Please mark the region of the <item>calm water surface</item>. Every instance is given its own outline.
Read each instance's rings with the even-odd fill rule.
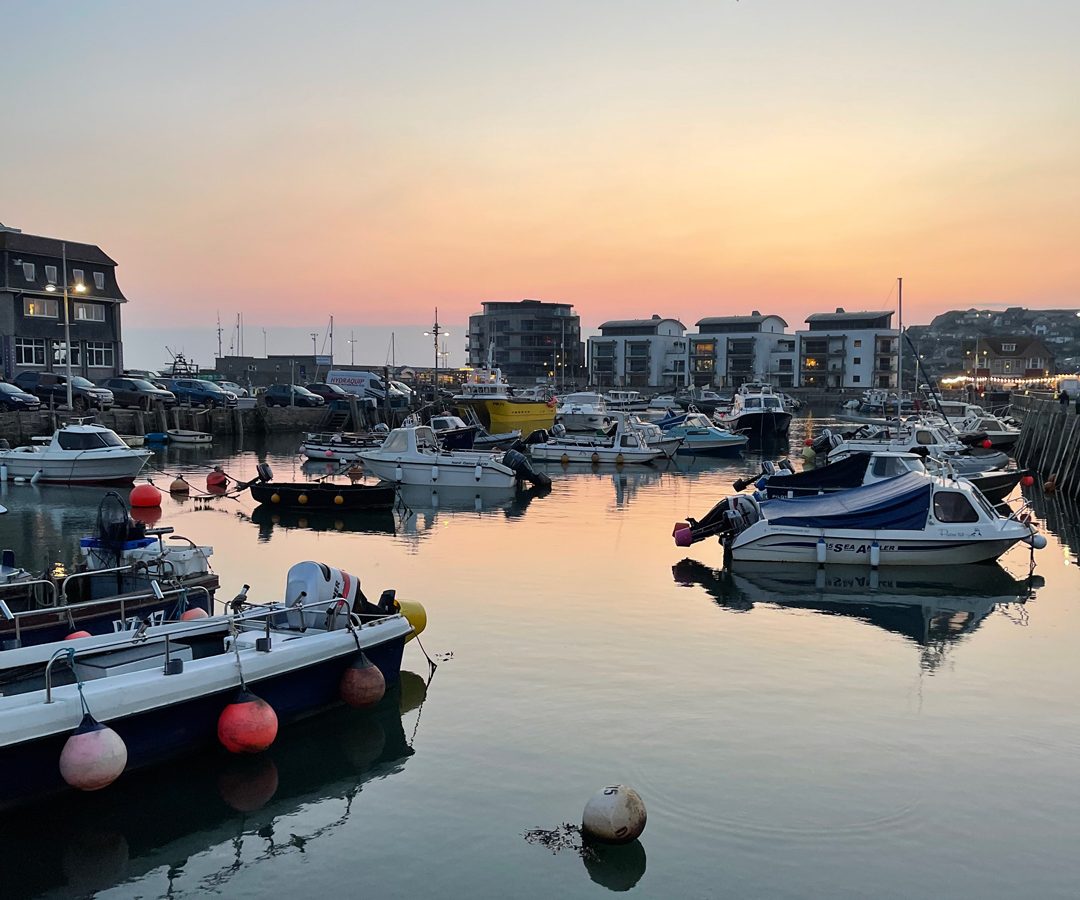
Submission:
[[[502,498],[477,511],[473,498],[409,496],[414,512],[371,518],[264,517],[247,497],[204,505],[165,498],[161,523],[213,547],[225,600],[246,582],[257,599],[281,599],[287,567],[308,558],[358,573],[369,597],[388,587],[425,603],[430,616],[423,646],[440,661],[433,679],[415,642],[406,651],[403,686],[372,715],[341,709],[286,729],[264,758],[241,761],[213,751],[152,772],[129,775],[100,795],[82,795],[0,825],[6,851],[0,869],[3,896],[195,897],[362,896],[387,897],[597,897],[628,888],[642,897],[1075,897],[1080,877],[1080,741],[1078,631],[1077,509],[1057,500],[1033,498],[1051,540],[1029,580],[1027,548],[1013,549],[998,567],[900,573],[751,566],[722,573],[720,549],[712,540],[681,550],[670,539],[673,521],[702,513],[758,462],[748,459],[625,471],[549,468],[556,480],[549,496]],[[102,490],[7,486],[0,536],[28,564],[72,556],[79,537],[92,529]],[[598,787],[621,781],[636,786],[648,805],[649,821],[639,847],[595,861],[529,844],[522,833],[579,821],[584,802]],[[278,476],[304,478],[291,436],[260,445],[164,452],[155,461],[167,471],[201,473],[216,461],[241,478],[267,459]]]

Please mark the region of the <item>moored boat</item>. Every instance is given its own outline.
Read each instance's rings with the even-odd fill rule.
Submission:
[[[557,417],[569,432],[592,432],[609,427],[611,423],[611,417],[604,397],[597,392],[572,392],[563,397],[557,409]]]
[[[56,431],[46,444],[39,444],[0,451],[0,465],[5,467],[10,478],[23,478],[55,483],[131,483],[153,453],[147,449],[131,449],[111,430],[99,424],[68,424]]]
[[[678,449],[678,455],[687,456],[735,456],[746,447],[749,441],[747,436],[733,433],[714,424],[705,414],[695,411],[657,423],[665,435],[671,437],[682,438],[683,442]]]
[[[213,443],[213,436],[211,433],[186,429],[170,429],[166,432],[171,443],[187,445],[197,445],[204,446]]]
[[[321,480],[312,482],[288,482],[272,481],[249,483],[248,488],[252,498],[258,503],[285,509],[299,510],[347,512],[362,510],[382,510],[393,508],[396,495],[394,485],[384,482],[376,484],[344,484]]]
[[[331,432],[327,433],[308,433],[300,446],[300,453],[310,459],[316,460],[349,461],[358,459],[361,451],[379,446],[387,434],[371,434]]]
[[[519,431],[523,434],[529,434],[536,430],[550,428],[554,421],[557,404],[554,398],[548,400],[514,397],[500,369],[492,366],[490,350],[488,365],[471,370],[452,401],[453,407],[472,410],[483,426],[492,434]]]
[[[617,464],[650,463],[663,455],[662,449],[649,447],[642,434],[635,430],[624,428],[621,420],[611,437],[599,436],[570,435],[566,433],[552,433],[547,440],[529,445],[529,452],[533,459],[572,462],[589,462],[599,464]]]
[[[747,382],[740,386],[729,411],[717,411],[713,416],[715,423],[731,431],[747,435],[752,441],[765,442],[776,440],[786,440],[793,415],[785,409],[781,396],[775,393],[769,384],[754,382]]]

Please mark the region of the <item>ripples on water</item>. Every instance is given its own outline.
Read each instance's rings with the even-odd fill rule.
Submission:
[[[213,547],[224,598],[249,582],[253,598],[279,599],[288,565],[310,557],[359,573],[369,596],[389,587],[426,602],[430,616],[424,646],[443,661],[429,686],[416,674],[373,715],[337,710],[284,731],[264,759],[235,761],[216,751],[122,779],[112,788],[4,823],[4,895],[196,896],[211,891],[231,898],[352,893],[383,897],[599,896],[614,888],[653,897],[769,896],[1074,896],[1080,869],[1074,853],[1079,814],[1076,624],[1078,511],[1059,496],[1030,498],[1052,539],[1029,578],[1027,549],[1013,549],[999,566],[877,572],[751,565],[725,572],[716,542],[675,548],[671,523],[706,511],[737,477],[758,471],[759,457],[722,461],[680,460],[648,470],[546,467],[556,480],[550,493],[494,497],[409,494],[407,507],[382,516],[316,516],[257,509],[248,498],[163,502],[161,523]],[[8,486],[0,535],[30,565],[72,556],[79,536],[93,529],[99,489]],[[649,823],[639,846],[595,859],[547,852],[522,840],[525,831],[577,821],[591,792],[617,780],[635,785],[649,805]],[[241,479],[266,459],[280,478],[318,477],[295,456],[292,437],[261,445],[165,451],[155,463],[171,474],[184,470],[196,486],[215,461]],[[424,657],[410,644],[405,667],[426,673]]]

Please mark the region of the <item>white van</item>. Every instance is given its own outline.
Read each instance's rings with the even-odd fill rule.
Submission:
[[[1059,395],[1063,391],[1069,396],[1070,400],[1075,400],[1080,394],[1080,377],[1076,376],[1059,378],[1057,384],[1057,392]]]
[[[339,386],[344,390],[359,397],[373,400],[381,405],[386,397],[386,387],[381,379],[376,373],[364,371],[331,370],[327,375],[325,380],[327,384]],[[392,386],[389,389],[389,397],[391,406],[395,408],[408,406],[408,398]]]

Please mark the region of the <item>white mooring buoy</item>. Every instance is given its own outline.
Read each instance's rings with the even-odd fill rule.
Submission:
[[[647,813],[641,797],[633,788],[621,784],[606,787],[594,794],[585,806],[582,822],[582,831],[585,836],[602,842],[618,844],[631,842],[641,835],[646,825]]]

